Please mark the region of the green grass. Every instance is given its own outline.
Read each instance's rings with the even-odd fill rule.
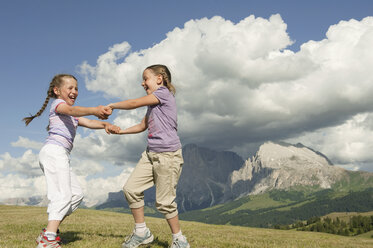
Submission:
[[[292,208],[300,207],[306,204],[312,203],[314,201],[312,200],[308,200],[294,204],[283,207],[280,207],[275,210],[282,212],[280,211],[291,211]]]
[[[303,192],[291,191],[275,190],[259,195],[251,196],[247,196],[234,201],[201,210],[188,211],[180,214],[180,218],[183,220],[203,222],[207,224],[225,224],[255,227],[272,227],[275,225],[287,225],[316,216],[322,216],[331,212],[349,212],[354,211],[363,212],[372,211],[373,201],[373,188],[369,188],[363,191],[343,193],[329,189],[308,194]],[[341,197],[335,197],[336,195]]]
[[[289,231],[221,225],[211,225],[194,222],[180,221],[183,232],[188,238],[192,248],[246,247],[255,248],[296,248],[300,247],[309,248],[333,248],[337,247],[344,248],[350,247],[359,248],[368,248],[373,247],[373,239],[369,237],[345,237],[321,233]],[[107,248],[115,247],[119,248],[126,235],[130,234],[133,228],[133,220],[130,214],[85,209],[80,209],[65,220],[61,227],[61,237],[63,241],[63,247],[80,248],[94,247]],[[9,206],[0,205],[0,248],[11,248],[36,247],[35,239],[46,223],[46,208],[31,207]],[[171,237],[168,225],[164,219],[147,217],[146,221],[155,236],[155,242],[150,247],[168,247],[171,241]]]
[[[346,171],[346,176],[341,180],[332,186],[337,191],[347,191],[345,192],[354,191],[360,191],[365,189],[369,187],[373,187],[373,180],[372,173],[360,171]]]
[[[358,237],[363,238],[369,238],[367,239],[372,238],[373,238],[373,231],[368,232],[363,234],[358,235]]]
[[[349,223],[351,217],[360,215],[363,216],[369,216],[373,215],[373,211],[369,211],[371,212],[334,212],[326,215],[322,217],[323,219],[328,217],[332,219],[332,220],[336,220],[338,217],[341,221],[345,221],[347,223]]]
[[[253,195],[245,198],[249,199],[249,200],[238,207],[226,212],[228,214],[233,214],[240,210],[245,210],[247,209],[252,210],[256,210],[264,208],[268,208],[269,206],[274,207],[279,207],[293,202],[289,200],[279,200],[277,201],[271,198],[269,193],[265,193],[258,195]]]

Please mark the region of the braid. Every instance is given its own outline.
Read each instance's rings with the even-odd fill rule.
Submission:
[[[42,107],[41,108],[35,115],[32,115],[28,117],[23,118],[24,123],[25,121],[26,126],[35,118],[41,115],[44,111],[47,106],[50,99],[51,98],[55,98],[57,97],[55,93],[54,92],[54,87],[60,87],[62,84],[62,78],[65,77],[71,77],[75,79],[76,80],[74,76],[67,74],[59,74],[55,76],[54,77],[50,83],[47,93],[47,96]]]
[[[27,117],[23,118],[24,123],[25,121],[26,126],[36,117],[40,116],[44,111],[47,106],[47,105],[49,101],[50,97],[49,94],[46,98],[44,103],[40,110],[34,115],[32,115],[29,117]]]
[[[174,94],[176,93],[176,90],[174,86],[172,85],[171,80],[171,75],[167,75],[169,74],[167,72],[162,70],[162,72],[160,74],[163,78],[164,85]]]

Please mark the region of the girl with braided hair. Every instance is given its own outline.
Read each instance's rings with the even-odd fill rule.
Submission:
[[[156,207],[158,211],[164,214],[171,230],[173,239],[171,248],[182,247],[190,247],[188,242],[182,234],[179,223],[176,200],[176,187],[182,170],[183,160],[180,140],[177,133],[177,113],[175,97],[175,89],[171,82],[171,76],[170,72],[166,66],[157,64],[148,67],[144,70],[142,86],[148,95],[135,99],[127,100],[107,105],[113,109],[123,109],[127,110],[147,106],[147,112],[141,123],[120,131],[119,134],[128,134],[139,133],[148,129],[148,145],[146,151],[143,152],[140,160],[131,174],[123,188],[124,194],[133,215],[135,223],[135,228],[133,233],[122,245],[123,248],[133,248],[143,244],[148,244],[152,242],[154,238],[150,231],[146,226],[144,216],[144,196],[143,192],[147,189],[155,185],[156,189]]]
[[[75,175],[70,168],[70,152],[72,149],[77,126],[81,126],[93,129],[105,129],[108,134],[119,132],[119,128],[107,122],[96,120],[91,120],[81,116],[94,115],[101,119],[107,119],[112,112],[111,108],[103,106],[93,107],[87,107],[73,106],[78,95],[78,87],[76,78],[68,74],[58,74],[51,80],[44,104],[37,114],[23,119],[27,125],[36,117],[40,116],[44,111],[49,102],[50,98],[55,98],[52,103],[49,114],[48,136],[44,145],[39,154],[39,158],[40,166],[45,176],[47,184],[47,194],[49,201],[47,212],[48,212],[48,224],[46,228],[42,230],[36,241],[38,244],[37,248],[59,248],[60,238],[57,236],[58,228],[64,218],[77,209],[83,198],[83,193]]]

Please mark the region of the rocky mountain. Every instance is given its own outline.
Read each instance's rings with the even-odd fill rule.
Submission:
[[[244,161],[241,157],[233,152],[219,152],[193,145],[187,145],[183,148],[184,164],[177,191],[177,201],[180,212],[201,209],[228,202],[249,195],[254,195],[263,193],[274,189],[283,190],[301,188],[308,188],[314,191],[331,188],[337,182],[346,177],[347,171],[341,168],[334,166],[326,156],[301,144],[294,145],[283,143],[265,142],[259,149],[255,156]],[[122,192],[109,194],[108,201],[98,207],[122,207],[126,205]],[[154,205],[154,189],[150,189],[146,194],[146,206]]]
[[[274,189],[288,189],[298,187],[313,187],[323,189],[331,188],[333,184],[340,180],[346,174],[346,170],[332,165],[326,156],[307,147],[301,144],[293,145],[282,143],[267,142],[261,146],[255,156],[246,160],[242,168],[231,173],[225,192],[225,201],[242,197],[251,194],[259,194]]]
[[[177,202],[181,212],[209,207],[224,201],[224,194],[226,186],[229,181],[230,175],[232,172],[241,168],[244,162],[242,158],[233,152],[219,152],[204,148],[199,147],[195,145],[186,145],[183,149],[184,164],[182,174],[179,181],[177,192]]]
[[[230,173],[235,170],[240,169],[244,161],[240,156],[233,152],[219,152],[204,148],[199,147],[193,144],[183,146],[183,154],[184,162],[181,176],[179,180],[177,191],[177,200],[179,211],[181,212],[209,207],[218,203],[222,203],[224,199],[224,191],[228,182]],[[122,191],[109,193],[108,200],[104,203],[96,207],[97,209],[108,208],[126,207],[128,206],[124,198]],[[154,205],[155,197],[155,192],[154,187],[145,192],[145,203],[148,207]]]
[[[184,212],[179,215],[181,220],[198,221],[213,224],[222,224],[263,227],[272,227],[276,225],[287,225],[316,216],[321,216],[334,212],[364,212],[373,211],[373,173],[358,171],[348,171],[333,165],[324,155],[300,144],[294,145],[279,143],[267,142],[261,146],[255,156],[245,161],[241,168],[232,172],[224,190],[223,204],[203,209]]]

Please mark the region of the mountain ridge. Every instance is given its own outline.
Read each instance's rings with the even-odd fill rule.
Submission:
[[[310,186],[318,186],[322,189],[331,188],[331,185],[343,177],[345,170],[341,168],[332,165],[330,161],[325,155],[321,155],[313,150],[301,144],[293,145],[283,143],[265,142],[259,149],[255,156],[246,160],[244,165],[240,170],[232,172],[230,179],[230,189],[230,195],[226,196],[226,199],[235,199],[246,195],[263,193],[272,189],[288,189],[297,185]]]
[[[245,160],[233,152],[218,152],[192,144],[183,147],[184,164],[177,191],[177,201],[180,213],[207,208],[237,200],[246,196],[260,194],[273,190],[293,190],[315,192],[335,187],[342,191],[346,191],[349,186],[362,191],[369,185],[373,187],[373,173],[367,172],[351,172],[333,165],[327,156],[299,143],[294,145],[283,142],[265,142],[254,156]],[[153,188],[145,192],[146,205],[151,207],[155,198]],[[126,205],[122,192],[117,192],[118,196],[122,197],[121,203],[117,205],[111,205],[111,207],[121,207]],[[371,180],[363,187],[359,185],[360,177],[365,177]],[[104,208],[103,204],[97,208]],[[352,173],[357,179],[353,179]]]

